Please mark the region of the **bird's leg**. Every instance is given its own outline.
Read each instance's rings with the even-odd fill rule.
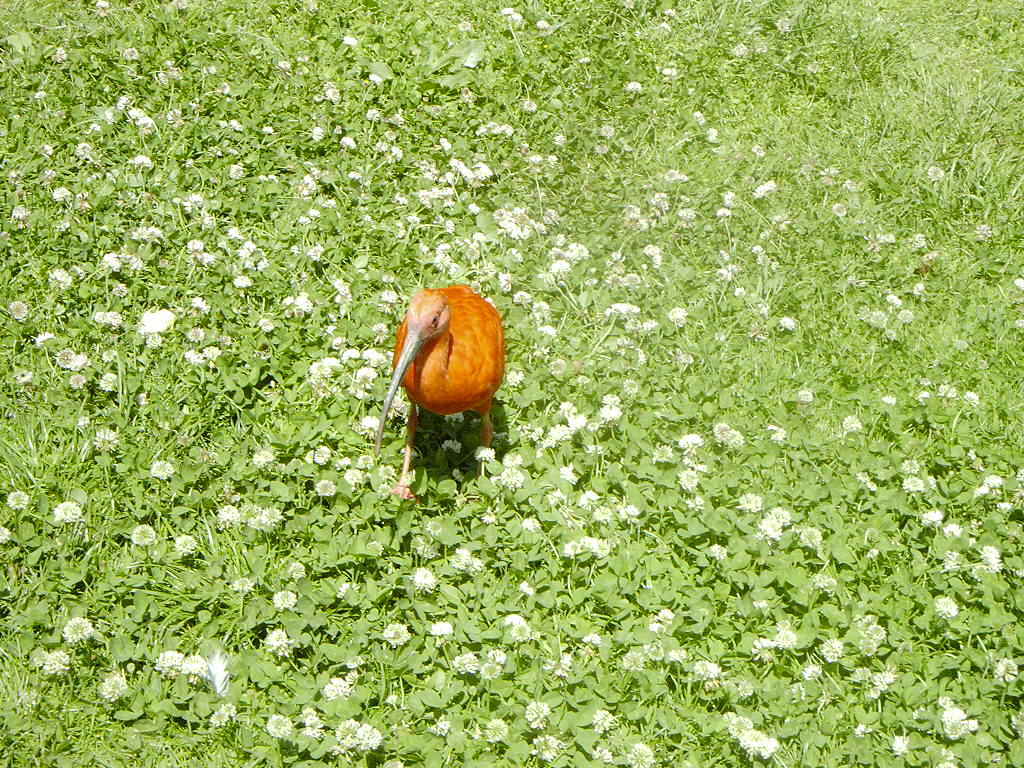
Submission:
[[[417,407],[415,403],[410,402],[410,408],[407,423],[407,436],[402,470],[399,482],[391,492],[407,500],[417,500],[409,488],[410,472],[415,433],[418,425],[418,418]]]
[[[483,447],[490,448],[494,433],[493,424],[488,410],[487,412],[482,414],[482,425],[480,437],[480,445]]]
[[[484,448],[490,448],[494,434],[493,424],[488,410],[481,413],[482,423],[480,438],[480,446]],[[485,461],[481,460],[478,466],[478,476],[482,476]]]

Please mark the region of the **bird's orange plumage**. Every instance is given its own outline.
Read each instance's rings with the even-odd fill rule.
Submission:
[[[504,334],[500,316],[494,307],[465,285],[455,285],[429,292],[444,294],[448,302],[451,318],[448,330],[425,343],[401,382],[412,402],[434,413],[446,415],[473,409],[485,414],[489,411],[492,399],[503,379],[505,356]],[[393,362],[394,366],[405,343],[407,321],[403,321],[398,331]]]
[[[407,313],[398,331],[393,362],[393,372],[378,425],[375,450],[379,454],[388,412],[400,383],[406,390],[411,402],[407,420],[406,446],[400,479],[392,492],[407,500],[417,499],[409,487],[412,479],[411,461],[419,407],[444,415],[470,410],[477,410],[482,416],[480,446],[489,448],[494,432],[490,411],[493,398],[503,379],[505,352],[503,327],[498,313],[491,305],[465,285],[454,285],[443,289],[423,290],[412,297]]]

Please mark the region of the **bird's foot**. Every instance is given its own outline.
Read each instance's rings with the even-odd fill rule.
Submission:
[[[405,500],[416,502],[418,502],[418,498],[411,491],[408,484],[400,483],[392,489],[391,493],[400,497]]]

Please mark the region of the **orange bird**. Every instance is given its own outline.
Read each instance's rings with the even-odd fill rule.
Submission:
[[[483,421],[479,444],[489,448],[494,432],[489,412],[493,398],[503,379],[505,356],[504,333],[500,316],[493,306],[465,285],[454,285],[446,288],[421,290],[411,299],[407,313],[398,331],[393,359],[393,376],[384,404],[377,433],[375,451],[379,456],[386,419],[399,383],[403,385],[410,399],[404,460],[400,480],[392,492],[408,500],[416,499],[409,487],[412,451],[418,420],[417,405],[442,416],[474,409],[480,413]]]

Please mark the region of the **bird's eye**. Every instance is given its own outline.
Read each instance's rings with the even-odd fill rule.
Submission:
[[[438,327],[438,323],[439,321],[438,316],[434,316],[432,320],[432,327],[436,329]]]

